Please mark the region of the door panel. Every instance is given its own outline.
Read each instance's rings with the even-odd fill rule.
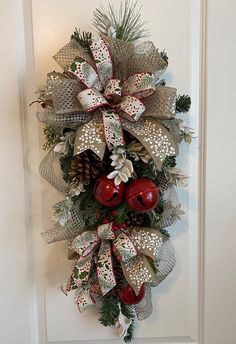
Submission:
[[[148,320],[137,324],[136,343],[165,343],[234,344],[236,336],[234,323],[236,306],[234,292],[236,288],[234,239],[235,229],[234,205],[235,185],[235,163],[233,149],[236,145],[234,108],[235,110],[235,22],[236,6],[234,0],[143,0],[143,16],[151,33],[150,39],[161,49],[166,49],[169,56],[169,68],[165,76],[170,86],[175,86],[180,94],[189,93],[192,98],[192,108],[186,119],[189,126],[196,129],[196,138],[191,146],[181,146],[182,152],[179,162],[189,177],[187,188],[179,190],[179,198],[186,212],[184,219],[170,230],[176,254],[177,264],[173,272],[153,293],[154,313]],[[60,69],[51,57],[68,41],[75,25],[89,31],[91,27],[92,10],[100,1],[90,0],[2,0],[0,4],[1,54],[1,88],[0,97],[2,122],[0,139],[1,163],[0,271],[1,275],[0,312],[0,342],[6,344],[83,344],[111,342],[116,338],[116,330],[102,327],[97,321],[96,307],[80,314],[73,302],[73,294],[65,297],[59,288],[70,272],[70,263],[66,257],[66,252],[63,242],[48,247],[42,240],[40,233],[50,227],[50,207],[62,197],[41,179],[38,172],[38,165],[44,154],[41,149],[43,140],[40,126],[35,118],[36,106],[28,107],[29,103],[38,97],[35,93],[45,81],[47,72]]]

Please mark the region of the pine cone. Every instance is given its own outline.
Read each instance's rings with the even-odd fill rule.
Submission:
[[[97,155],[93,152],[89,150],[86,151],[74,157],[73,158],[71,162],[71,170],[70,175],[78,181],[80,181],[84,184],[86,185],[88,184],[100,174],[103,168],[103,163]]]

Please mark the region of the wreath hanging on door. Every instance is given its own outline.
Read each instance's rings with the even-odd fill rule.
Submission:
[[[39,100],[45,111],[37,113],[38,120],[44,124],[45,142],[43,148],[50,151],[40,164],[40,175],[65,196],[64,200],[53,206],[54,227],[41,234],[48,244],[65,239],[68,247],[68,258],[73,261],[72,271],[68,280],[62,288],[65,294],[74,289],[76,303],[81,311],[96,303],[100,306],[100,322],[105,326],[116,326],[126,342],[132,341],[135,318],[142,321],[152,314],[151,289],[159,285],[171,272],[175,264],[174,250],[171,244],[167,228],[175,223],[183,213],[176,194],[175,187],[182,184],[186,178],[176,166],[176,157],[179,152],[179,146],[182,141],[191,142],[192,132],[177,115],[189,111],[191,101],[187,95],[178,96],[175,88],[166,86],[165,80],[161,78],[168,65],[168,58],[166,52],[159,52],[151,41],[137,42],[147,34],[135,3],[126,1],[117,14],[111,5],[106,9],[102,6],[95,10],[93,24],[99,32],[99,37],[95,38],[91,33],[75,31],[70,41],[53,57],[64,71],[48,73],[46,87]]]

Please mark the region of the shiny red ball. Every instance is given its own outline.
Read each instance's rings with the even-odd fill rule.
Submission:
[[[122,302],[126,304],[131,305],[139,303],[143,298],[145,293],[145,290],[144,285],[142,285],[138,295],[136,295],[132,287],[128,284],[119,292],[119,297]]]
[[[129,206],[129,207],[138,212],[145,212],[149,211],[153,209],[157,206],[159,199],[159,190],[157,186],[149,179],[137,179],[132,182],[131,182],[127,188],[125,197],[126,201]]]
[[[100,202],[103,205],[109,207],[113,207],[118,205],[122,200],[124,195],[125,187],[124,183],[122,182],[118,185],[116,186],[113,179],[109,179],[105,176],[100,176],[97,180],[94,187],[94,193],[95,197],[99,203]]]

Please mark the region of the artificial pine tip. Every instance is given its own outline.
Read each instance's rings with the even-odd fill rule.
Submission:
[[[137,1],[133,2],[126,0],[125,3],[121,2],[119,9],[115,10],[112,4],[110,3],[107,8],[100,4],[99,8],[95,9],[94,14],[93,24],[96,29],[103,34],[110,36],[114,36],[117,38],[127,42],[133,42],[148,36],[147,31],[144,27],[145,23],[142,21],[140,12],[141,8],[137,9]]]
[[[187,95],[180,95],[177,97],[176,104],[176,113],[186,113],[190,110],[191,102],[191,98]]]
[[[103,326],[114,326],[118,318],[120,310],[119,307],[119,302],[118,298],[115,295],[109,294],[102,297],[101,304],[99,312],[100,315],[99,320]]]
[[[71,36],[71,39],[73,39],[77,41],[86,51],[89,51],[91,43],[92,43],[92,33],[83,31],[82,32],[76,28],[75,28],[74,32]]]
[[[166,51],[165,50],[160,52],[160,55],[164,60],[168,65],[168,56]]]
[[[52,128],[48,126],[46,126],[43,128],[43,132],[45,139],[45,141],[42,148],[46,151],[47,150],[48,150],[52,147],[60,142],[60,137],[62,136],[58,133]]]
[[[125,304],[123,303],[121,303],[121,311],[124,316],[132,320],[132,322],[129,327],[127,331],[127,334],[124,338],[124,340],[127,344],[128,343],[132,342],[134,337],[135,323],[135,311],[133,307]]]

